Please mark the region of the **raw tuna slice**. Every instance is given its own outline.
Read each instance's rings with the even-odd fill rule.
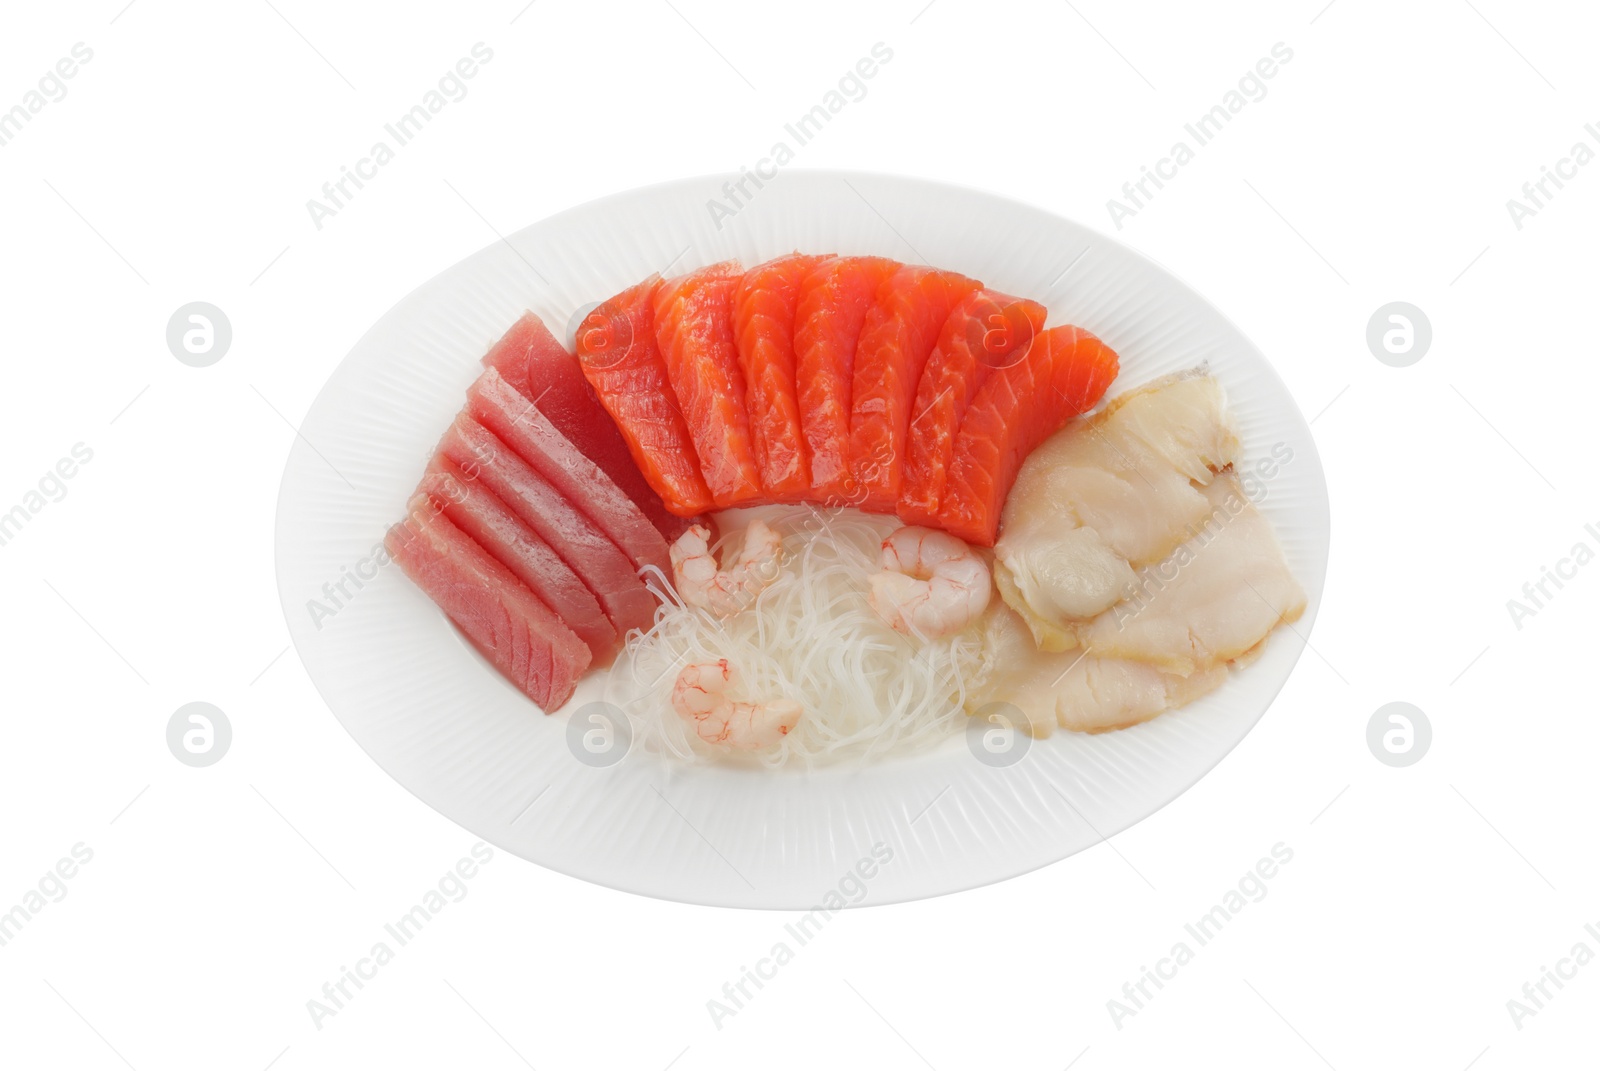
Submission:
[[[986,289],[968,294],[951,313],[921,375],[908,424],[907,452],[897,513],[907,525],[934,526],[956,437],[969,403],[991,371],[1021,359],[1044,326],[1047,310],[1037,303]]]
[[[586,378],[620,431],[638,468],[672,513],[689,519],[714,505],[657,343],[654,327],[654,296],[662,281],[654,276],[602,303],[585,318],[577,331],[576,354]]]
[[[582,512],[624,552],[636,571],[645,566],[654,566],[670,577],[670,564],[667,543],[638,507],[588,458],[566,439],[536,406],[504,380],[494,368],[488,368],[468,392],[467,411],[503,441]]]
[[[560,345],[544,326],[542,321],[530,311],[525,313],[494,343],[482,359],[484,367],[495,369],[509,383],[524,394],[529,392],[529,369],[532,351],[547,343]]]
[[[745,273],[733,295],[733,327],[747,393],[747,408],[753,447],[763,490],[770,501],[799,502],[810,494],[810,467],[801,430],[796,384],[794,340],[795,313],[801,281],[824,257],[791,254],[767,262]]]
[[[655,602],[624,554],[596,526],[494,434],[465,413],[459,415],[440,443],[440,452],[457,465],[468,479],[479,480],[538,534],[587,585],[619,634],[652,624]]]
[[[761,501],[762,490],[751,439],[744,377],[740,367],[732,320],[732,296],[743,274],[741,266],[731,261],[706,267],[663,283],[654,296],[656,337],[672,386],[700,462],[701,471],[718,509]]]
[[[590,651],[577,635],[507,569],[437,511],[426,494],[413,497],[408,519],[392,528],[384,540],[387,551],[407,574],[445,613],[492,664],[546,713],[555,711],[572,695],[576,681],[590,665]]]
[[[850,416],[855,354],[863,323],[883,283],[901,266],[896,261],[875,257],[833,257],[816,266],[802,281],[797,298],[794,335],[797,397],[811,472],[813,499],[831,505],[849,505],[854,491],[849,456]]]
[[[957,436],[939,512],[939,526],[973,544],[992,546],[1007,495],[1026,456],[1075,416],[1095,406],[1118,374],[1118,356],[1093,335],[1073,326],[1061,326],[1038,335],[1023,359],[991,373],[970,404]]]
[[[868,312],[857,347],[851,403],[850,461],[859,507],[870,512],[893,512],[900,496],[911,405],[926,361],[938,340],[941,328],[958,302],[982,284],[952,272],[910,265],[901,268],[883,286],[872,309]]]
[[[625,439],[590,386],[576,357],[565,349],[537,316],[527,311],[485,356],[483,364],[497,369],[506,381],[534,403],[555,428],[595,464],[636,504],[669,544],[701,518],[681,518],[668,511],[660,496],[651,487],[632,458]]]
[[[589,646],[595,665],[608,663],[618,647],[618,636],[591,591],[554,550],[478,480],[469,480],[455,463],[442,456],[436,458],[420,486],[446,518],[509,570],[563,620]]]

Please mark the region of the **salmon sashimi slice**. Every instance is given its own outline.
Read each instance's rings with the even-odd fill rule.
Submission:
[[[1064,325],[1038,335],[1021,360],[991,372],[969,405],[957,436],[938,516],[938,526],[972,544],[992,547],[1006,497],[1026,456],[1075,416],[1096,406],[1119,371],[1118,356],[1095,336],[1079,328]]]
[[[748,416],[753,449],[762,486],[768,500],[786,502],[805,500],[811,489],[810,466],[802,434],[796,383],[794,336],[796,306],[802,281],[825,257],[796,254],[773,259],[746,272],[734,292],[731,317],[746,388]]]
[[[849,453],[857,506],[869,512],[894,512],[900,493],[906,456],[910,411],[923,369],[951,312],[962,299],[982,285],[957,273],[910,264],[900,268],[884,285],[863,324],[856,352],[851,400]]]
[[[479,480],[552,548],[593,593],[617,632],[624,635],[632,628],[648,628],[653,621],[655,601],[623,553],[585,515],[493,433],[466,413],[461,413],[441,441],[439,451],[458,466],[468,479]]]
[[[733,329],[732,301],[743,272],[738,263],[728,260],[664,282],[654,294],[656,340],[713,500],[718,509],[761,501],[762,490],[751,437],[745,384]]]
[[[557,340],[538,316],[526,311],[485,356],[482,363],[498,370],[510,385],[534,402],[555,428],[606,474],[615,485],[635,503],[668,543],[673,541],[701,518],[683,518],[671,513],[635,463],[626,441],[588,382],[576,357]]]
[[[897,512],[906,525],[934,526],[956,435],[969,404],[991,371],[1023,358],[1036,335],[1043,331],[1047,310],[1040,304],[983,288],[967,295],[949,315],[919,380],[908,426],[906,460]]]
[[[426,494],[413,497],[407,520],[391,528],[384,541],[388,552],[405,573],[436,603],[482,655],[547,714],[566,702],[591,660],[590,650],[562,620],[500,562],[440,514]]]
[[[660,532],[594,462],[582,454],[546,417],[541,409],[515,389],[491,366],[469,389],[467,411],[510,447],[542,477],[591,520],[626,555],[636,571],[650,565],[670,576],[668,546]]]
[[[901,267],[897,261],[878,257],[832,257],[813,268],[802,281],[797,298],[794,333],[796,384],[802,431],[811,472],[812,499],[831,505],[850,505],[854,489],[849,454],[851,401],[857,344],[866,316],[876,301],[879,289]]]
[[[688,519],[711,508],[714,503],[701,472],[700,463],[657,344],[654,322],[654,299],[662,281],[654,275],[601,304],[582,321],[576,334],[576,353],[585,377],[622,435],[638,468],[671,513]]]
[[[469,479],[455,463],[440,455],[431,465],[419,488],[443,515],[504,566],[558,615],[589,648],[595,665],[608,663],[619,646],[619,638],[592,592],[548,544],[478,480]]]

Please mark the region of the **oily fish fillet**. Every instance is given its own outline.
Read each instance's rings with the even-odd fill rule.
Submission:
[[[1040,445],[1024,463],[1006,501],[996,553],[995,581],[1004,599],[1024,618],[1042,649],[1059,651],[1072,647],[1074,627],[1106,611],[1133,590],[1137,569],[1163,561],[1211,511],[1202,488],[1237,457],[1240,441],[1218,382],[1199,371],[1164,378],[1114,398],[1100,414],[1073,422]]]
[[[993,371],[977,390],[963,418],[953,447],[946,481],[939,506],[937,526],[973,544],[992,548],[1003,516],[1004,504],[1022,466],[1035,449],[1074,419],[1097,405],[1119,373],[1119,356],[1094,335],[1072,325],[1062,325],[1037,335],[1019,360]]]
[[[733,293],[732,318],[740,368],[743,373],[750,432],[762,488],[767,497],[779,501],[804,501],[811,488],[810,467],[803,436],[796,384],[794,332],[799,290],[806,276],[827,257],[790,254],[769,261],[747,271]]]
[[[858,502],[850,460],[850,429],[855,361],[860,334],[882,288],[902,265],[882,257],[833,257],[815,266],[802,280],[797,292],[793,339],[796,370],[796,395],[808,459],[814,500],[835,506]]]
[[[1096,617],[1070,625],[1066,650],[1039,649],[1026,620],[1004,602],[990,608],[982,624],[982,666],[967,699],[968,712],[983,715],[993,703],[1007,703],[1020,711],[1028,731],[1045,736],[1056,723],[1069,730],[1094,732],[1126,727],[1193,701],[1225,682],[1231,666],[1255,655],[1278,624],[1297,620],[1306,606],[1304,593],[1288,569],[1269,523],[1252,505],[1230,470],[1216,476],[1201,492],[1209,512],[1193,537],[1181,543],[1167,558],[1137,577],[1133,593]]]
[[[762,497],[760,473],[751,436],[745,383],[733,326],[732,302],[744,272],[736,261],[712,265],[662,283],[653,296],[654,326],[658,348],[709,490],[718,509],[758,503]]]
[[[853,482],[861,494],[860,507],[870,512],[894,512],[900,496],[911,406],[925,365],[939,339],[944,322],[965,296],[981,288],[981,283],[952,272],[906,264],[885,282],[864,321],[855,354],[852,390],[849,451]]]
[[[622,435],[637,467],[671,513],[689,519],[711,508],[714,502],[703,476],[695,446],[673,390],[667,365],[658,345],[654,322],[655,299],[663,284],[655,275],[601,303],[582,321],[576,333],[576,352],[583,374]]]

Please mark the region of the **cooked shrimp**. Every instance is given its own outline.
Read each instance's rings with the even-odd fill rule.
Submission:
[[[672,705],[679,715],[693,726],[699,738],[706,743],[739,750],[758,750],[775,745],[798,724],[802,707],[793,700],[777,700],[761,703],[731,700],[727,694],[733,675],[728,659],[714,662],[691,664],[681,672],[673,688]]]
[[[674,582],[683,603],[707,610],[719,617],[727,617],[749,606],[761,591],[776,578],[781,560],[781,539],[773,529],[757,519],[746,528],[742,547],[720,571],[709,549],[710,531],[702,525],[694,525],[680,536],[669,549]]]
[[[919,527],[901,527],[882,542],[881,564],[884,571],[871,576],[869,602],[881,618],[897,631],[928,637],[943,637],[960,631],[984,612],[991,594],[990,570],[982,558],[962,540],[945,532]]]

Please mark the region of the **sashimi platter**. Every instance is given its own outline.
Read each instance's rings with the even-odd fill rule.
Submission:
[[[1264,713],[1305,647],[1327,564],[1327,494],[1311,434],[1271,365],[1219,313],[1160,268],[1088,228],[988,194],[891,176],[794,171],[767,182],[731,220],[704,209],[721,175],[627,193],[565,212],[483,250],[408,296],[360,341],[314,404],[288,463],[278,516],[279,585],[292,635],[315,684],[358,743],[414,794],[479,835],[541,864],[614,887],[698,903],[808,909],[853,872],[851,903],[889,902],[951,891],[1018,874],[1099,842],[1165,804],[1218,762]]]

